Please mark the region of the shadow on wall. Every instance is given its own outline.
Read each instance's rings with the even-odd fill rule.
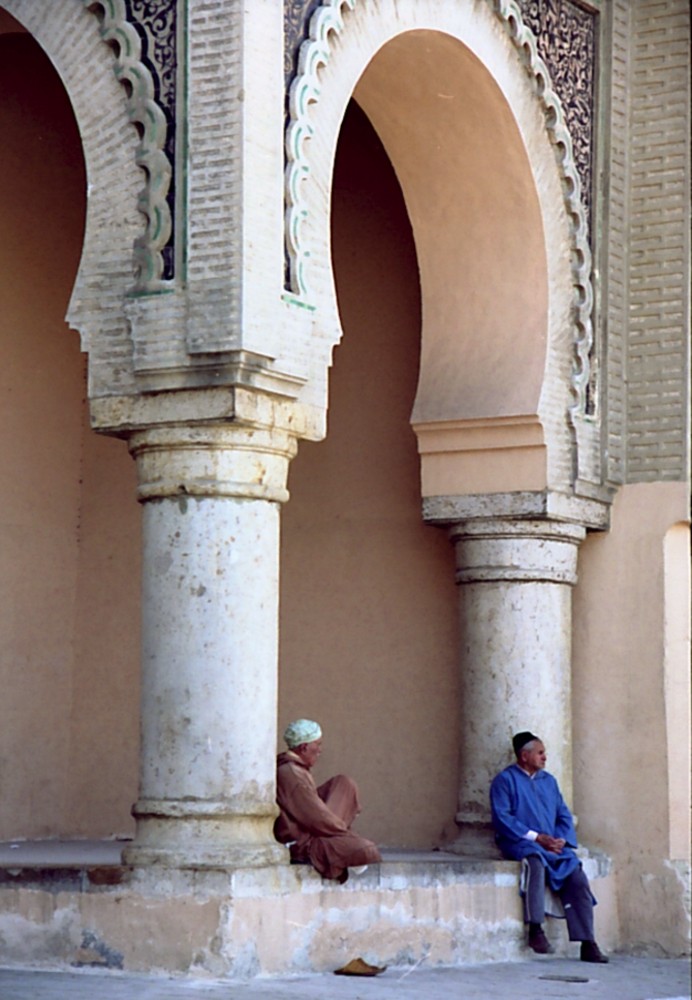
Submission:
[[[49,59],[29,34],[9,32],[14,22],[6,14],[0,21],[0,128],[4,146],[0,162],[1,275],[0,378],[0,681],[3,692],[3,724],[0,728],[0,838],[103,836],[131,831],[130,806],[136,797],[138,745],[139,515],[135,498],[134,467],[122,442],[99,438],[90,431],[85,386],[85,362],[75,333],[63,321],[81,253],[86,205],[86,176],[79,133],[67,95]]]
[[[290,500],[282,512],[282,529],[279,732],[293,716],[317,717],[326,735],[317,778],[345,769],[359,782],[364,809],[359,825],[364,833],[388,845],[426,847],[436,842],[455,810],[457,787],[457,620],[453,551],[444,533],[422,523],[419,461],[410,419],[417,383],[420,346],[420,294],[415,249],[405,206],[392,166],[365,114],[352,101],[344,120],[334,172],[332,215],[333,260],[344,338],[335,352],[330,378],[327,440],[318,444],[302,443],[290,470]]]

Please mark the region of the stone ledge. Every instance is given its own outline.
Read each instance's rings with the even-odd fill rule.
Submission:
[[[158,865],[133,870],[119,863],[122,842],[78,843],[42,842],[11,848],[11,864],[0,844],[0,963],[70,968],[108,963],[126,971],[193,972],[237,979],[251,978],[258,974],[289,975],[334,969],[357,955],[376,965],[447,964],[516,960],[526,956],[518,886],[518,863],[489,859],[467,858],[442,852],[384,850],[383,861],[343,885],[322,879],[311,867],[283,864],[254,869],[182,871]],[[599,878],[599,940],[608,950],[618,943],[613,878]],[[563,920],[557,920],[546,929],[559,954],[569,954],[576,946],[567,943]],[[599,869],[599,861],[589,857],[587,864]]]
[[[518,884],[519,863],[498,858],[479,858],[438,850],[382,848],[382,862],[371,866],[361,875],[353,876],[343,885],[321,878],[311,866],[287,864],[262,868],[239,868],[179,871],[158,865],[137,869],[121,862],[122,851],[132,841],[126,840],[95,841],[91,840],[44,840],[0,842],[0,886],[36,888],[52,891],[85,891],[98,887],[137,885],[139,889],[165,886],[169,889],[184,891],[193,885],[198,889],[204,885],[211,894],[225,891],[232,894],[249,895],[268,890],[281,893],[296,891],[311,892],[333,889],[339,891],[357,891],[361,889],[401,890],[409,887],[443,886],[456,884],[510,886]],[[606,877],[611,871],[611,860],[603,854],[580,849],[583,864],[589,879]]]

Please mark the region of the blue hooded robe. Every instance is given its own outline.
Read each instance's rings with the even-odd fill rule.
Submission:
[[[549,886],[555,891],[559,891],[567,877],[580,866],[580,862],[574,852],[578,844],[572,816],[562,797],[557,781],[550,773],[540,770],[531,778],[516,764],[512,764],[497,775],[491,784],[490,793],[491,810],[496,842],[503,855],[509,859],[521,860],[529,855],[539,856],[544,865]],[[567,843],[560,854],[549,852],[533,841],[526,838],[526,833],[530,830],[564,839]]]

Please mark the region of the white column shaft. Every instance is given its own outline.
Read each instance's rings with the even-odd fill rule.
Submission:
[[[184,798],[241,802],[273,805],[278,633],[277,616],[279,511],[277,504],[261,500],[183,497],[147,503],[144,514],[143,662],[145,666],[142,689],[143,741],[141,758],[143,796],[151,799]]]
[[[460,845],[473,849],[491,845],[488,788],[494,775],[511,761],[511,736],[519,730],[531,730],[543,739],[548,749],[550,770],[555,774],[568,801],[572,792],[571,686],[571,589],[576,580],[577,547],[584,535],[584,528],[552,522],[489,520],[456,524],[450,531],[456,550],[461,632],[460,785],[456,819],[460,829]]]
[[[138,829],[134,844],[125,853],[132,864],[164,863],[176,867],[231,867],[271,863],[283,856],[270,831],[275,813],[275,763],[277,696],[280,501],[286,498],[285,481],[295,442],[285,433],[228,426],[159,428],[134,434],[129,443],[138,464],[140,499],[143,503],[143,621],[140,798],[134,808]]]

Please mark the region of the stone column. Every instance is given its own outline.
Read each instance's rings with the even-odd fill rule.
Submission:
[[[277,698],[279,534],[279,504],[286,499],[287,467],[296,447],[294,439],[283,431],[228,425],[157,427],[133,433],[129,445],[138,467],[138,496],[143,505],[143,620],[140,797],[133,809],[137,822],[136,838],[123,857],[130,864],[161,863],[180,868],[259,866],[281,860],[286,853],[273,840]]]
[[[456,579],[459,587],[461,696],[460,713],[460,786],[456,819],[460,834],[453,848],[461,853],[491,856],[497,852],[492,839],[488,791],[493,775],[512,760],[511,737],[515,731],[532,730],[547,744],[549,770],[556,776],[568,802],[572,794],[571,685],[571,588],[575,584],[578,547],[586,532],[581,526],[553,521],[491,519],[459,522],[449,529],[456,553]]]

